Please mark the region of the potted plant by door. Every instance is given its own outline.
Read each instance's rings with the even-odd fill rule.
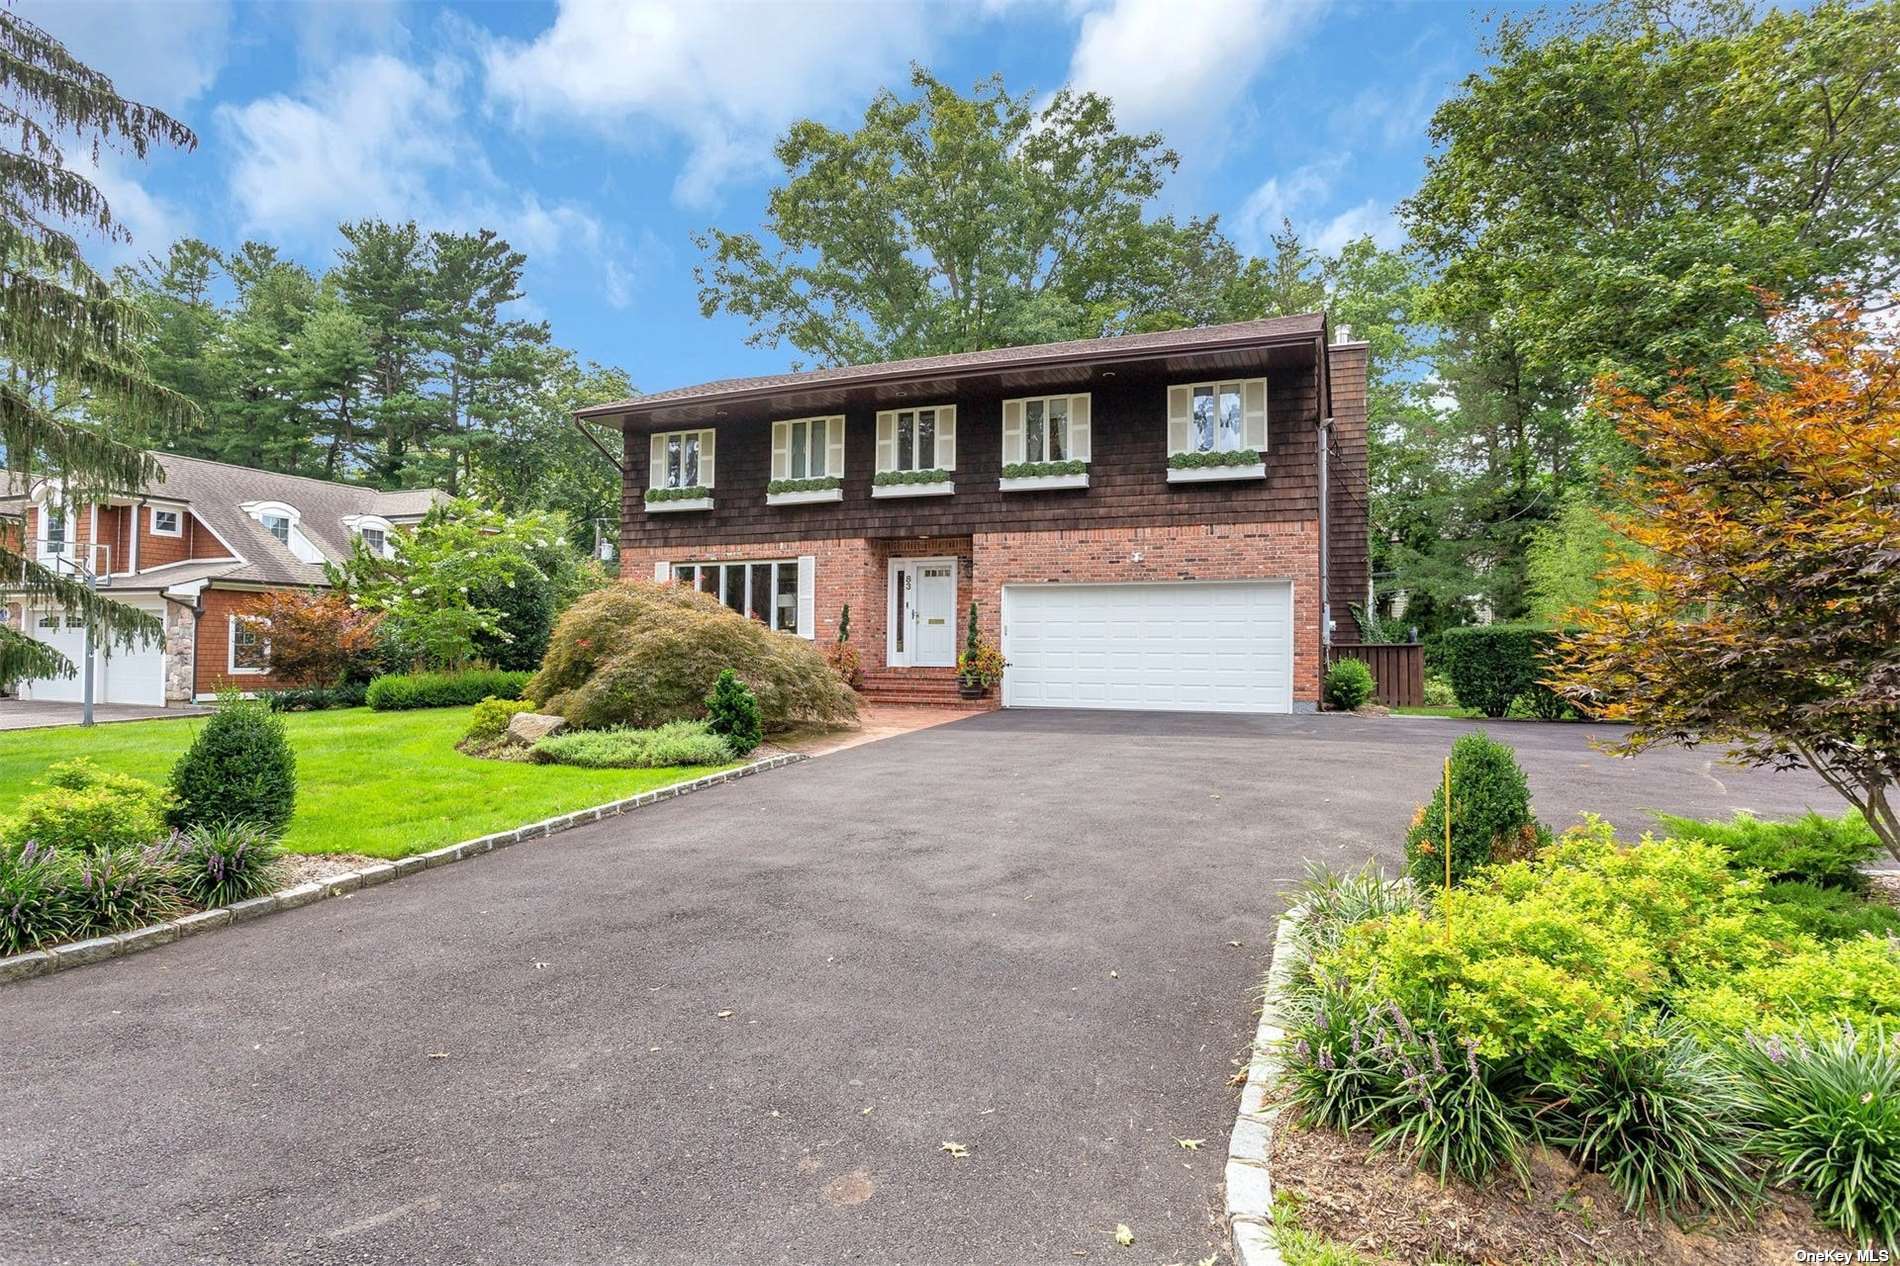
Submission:
[[[999,650],[980,636],[978,621],[978,603],[974,600],[970,603],[965,645],[958,658],[959,697],[968,700],[982,699],[1001,678],[1007,664]]]

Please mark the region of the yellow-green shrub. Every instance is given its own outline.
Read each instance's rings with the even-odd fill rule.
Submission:
[[[511,717],[519,713],[531,711],[534,705],[526,701],[497,698],[490,696],[473,705],[469,724],[465,734],[466,738],[476,740],[492,740],[500,738],[507,731]]]
[[[1675,1005],[1693,1026],[1712,1036],[1739,1037],[1745,1033],[1801,1032],[1813,1029],[1818,1019],[1826,1028],[1843,1021],[1865,1034],[1883,1024],[1889,1031],[1900,1025],[1900,946],[1886,936],[1864,935],[1824,945],[1815,945],[1744,968],[1731,977],[1679,995]]]
[[[24,797],[15,816],[0,827],[0,840],[16,843],[31,841],[59,849],[108,851],[151,844],[167,835],[165,816],[172,799],[164,789],[143,779],[98,769],[89,759],[81,757],[51,765],[37,783],[46,789]]]

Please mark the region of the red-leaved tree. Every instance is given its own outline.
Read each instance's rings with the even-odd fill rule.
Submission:
[[[1780,341],[1735,366],[1732,386],[1713,394],[1683,385],[1652,401],[1603,383],[1598,400],[1640,457],[1618,486],[1621,531],[1637,546],[1612,566],[1601,600],[1581,617],[1554,685],[1607,718],[1632,721],[1632,732],[1613,748],[1628,753],[1659,744],[1723,743],[1745,764],[1810,768],[1862,813],[1887,848],[1900,859],[1900,419],[1900,358],[1851,308],[1843,306],[1811,319],[1780,318]]]
[[[382,615],[354,608],[347,594],[335,589],[320,591],[283,590],[266,592],[249,613],[268,623],[272,674],[288,684],[330,686],[359,673],[372,662],[378,647],[378,628]]]

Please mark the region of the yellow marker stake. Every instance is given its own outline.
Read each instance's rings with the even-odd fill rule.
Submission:
[[[1451,805],[1452,801],[1451,760],[1448,755],[1444,764],[1444,814],[1445,894],[1445,918],[1447,943],[1452,941],[1452,921],[1450,903],[1452,880],[1451,835]]]

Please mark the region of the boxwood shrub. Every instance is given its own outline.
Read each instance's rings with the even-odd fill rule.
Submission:
[[[644,495],[644,500],[650,503],[677,500],[688,500],[708,498],[712,496],[712,489],[704,486],[690,486],[675,488],[649,488]]]
[[[179,830],[237,822],[248,823],[273,836],[282,834],[293,816],[296,788],[295,760],[280,717],[258,702],[226,697],[173,769],[171,823]]]
[[[767,487],[768,494],[826,491],[842,487],[842,478],[838,476],[808,478],[781,478],[769,480]]]
[[[1327,672],[1323,688],[1326,705],[1331,710],[1352,711],[1364,705],[1372,696],[1376,683],[1370,667],[1363,661],[1353,657],[1337,661]]]
[[[1561,719],[1570,709],[1566,701],[1541,683],[1546,664],[1561,635],[1555,631],[1523,625],[1500,624],[1449,629],[1442,632],[1442,666],[1461,706],[1475,709],[1494,719],[1504,717],[1519,698],[1529,714],[1546,719]]]
[[[1511,749],[1477,730],[1458,739],[1451,748],[1451,879],[1460,884],[1481,865],[1523,857],[1549,841],[1549,832],[1533,817],[1528,782]],[[1418,809],[1406,836],[1406,852],[1413,881],[1428,890],[1443,886],[1445,875],[1445,788],[1441,778],[1429,802]]]
[[[526,671],[491,669],[471,669],[454,672],[395,674],[380,676],[371,681],[366,693],[366,702],[374,710],[404,710],[438,707],[472,706],[489,697],[507,700],[520,699],[524,685],[534,675]]]
[[[874,486],[929,484],[951,481],[953,475],[949,470],[937,468],[922,470],[896,471],[880,471],[874,477]]]
[[[1264,456],[1256,449],[1241,449],[1231,451],[1187,452],[1174,454],[1169,457],[1168,466],[1172,469],[1198,469],[1261,464]]]
[[[1088,471],[1088,462],[1077,459],[1011,463],[1004,465],[1001,472],[1003,478],[1015,479],[1084,474]]]

